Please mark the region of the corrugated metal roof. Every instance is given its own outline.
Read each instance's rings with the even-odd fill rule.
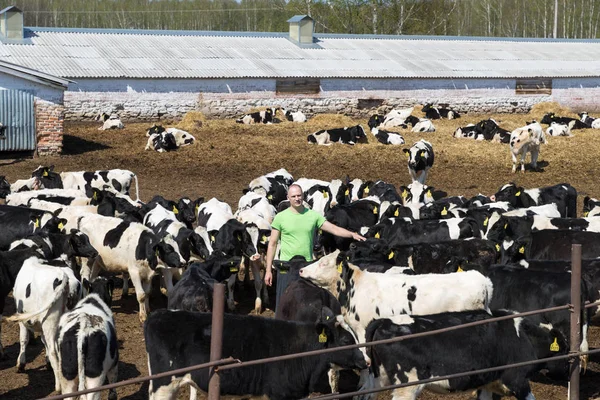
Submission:
[[[316,44],[310,47],[300,47],[289,40],[287,33],[211,32],[198,31],[116,30],[51,28],[25,28],[26,43],[0,43],[0,59],[64,78],[130,77],[135,78],[239,78],[248,77],[393,78],[501,78],[524,77],[571,77],[600,76],[600,40],[560,40],[505,38],[475,38],[420,36],[348,35],[315,34]]]
[[[67,79],[45,73],[38,70],[26,67],[0,59],[0,72],[1,72],[46,85],[56,87],[63,89],[67,88],[69,82],[74,82]]]

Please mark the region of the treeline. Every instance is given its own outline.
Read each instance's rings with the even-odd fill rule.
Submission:
[[[24,11],[25,26],[137,29],[203,30],[284,32],[288,30],[287,19],[296,14],[307,14],[315,19],[315,32],[334,33],[481,36],[518,37],[553,37],[555,14],[555,1],[558,5],[556,29],[558,38],[598,38],[598,27],[600,19],[600,1],[596,0],[328,0],[324,1],[300,0],[194,0],[0,0],[0,7],[15,5]]]

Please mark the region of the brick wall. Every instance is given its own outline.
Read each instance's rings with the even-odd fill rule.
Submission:
[[[54,103],[36,98],[35,105],[36,130],[37,138],[37,151],[38,155],[51,155],[60,154],[63,144],[63,132],[65,109],[63,105]]]

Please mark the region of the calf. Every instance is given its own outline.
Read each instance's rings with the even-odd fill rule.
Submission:
[[[550,126],[546,129],[546,134],[550,136],[563,136],[572,137],[571,131],[576,121],[574,120],[566,124],[560,124],[556,122],[552,122]]]
[[[0,250],[7,250],[13,242],[39,232],[56,233],[62,232],[67,221],[58,217],[52,213],[41,210],[27,208],[8,205],[0,205],[0,225],[2,229],[0,233]]]
[[[575,121],[574,125],[573,125],[572,129],[583,129],[590,128],[590,126],[581,121],[577,120],[576,118],[566,117],[558,117],[552,112],[544,115],[541,121],[541,123],[550,125],[553,121],[560,124],[568,124],[573,121]]]
[[[340,302],[344,318],[355,332],[360,343],[364,343],[366,327],[371,320],[401,314],[422,315],[452,311],[479,310],[488,310],[493,290],[491,281],[477,271],[471,271],[439,275],[435,274],[415,275],[373,273],[361,270],[353,264],[344,261],[336,264],[337,251],[300,270],[300,276],[330,291]]]
[[[583,215],[584,217],[588,217],[599,216],[600,214],[600,200],[587,196],[584,198],[583,205]]]
[[[460,118],[460,114],[452,109],[433,107],[432,103],[428,103],[420,110],[425,113],[427,118],[432,119],[439,119],[444,118],[451,119]]]
[[[353,145],[366,138],[366,135],[361,125],[355,125],[357,126],[322,130],[309,134],[307,138],[309,144],[326,145],[330,145],[334,143],[340,143]]]
[[[124,125],[119,118],[115,116],[111,116],[103,111],[97,115],[95,119],[97,121],[102,121],[103,125],[97,130],[124,129]]]
[[[254,192],[267,198],[267,199],[273,206],[277,207],[281,201],[286,200],[288,187],[294,182],[294,179],[288,171],[282,168],[254,179],[249,183],[248,188],[244,190],[244,193],[250,192]]]
[[[510,143],[510,136],[511,132],[507,130],[502,128],[497,124],[495,120],[490,119],[480,121],[477,125],[478,131],[484,138],[486,140],[494,141],[506,144]]]
[[[267,108],[266,110],[260,111],[255,112],[247,114],[242,117],[237,119],[235,123],[250,124],[255,124],[259,123],[268,124],[273,123],[273,119],[276,112],[274,108]]]
[[[428,142],[422,139],[417,142],[409,149],[403,149],[403,151],[406,155],[408,159],[408,170],[413,182],[417,181],[424,185],[429,170],[433,166],[434,160],[434,154],[432,145]]]
[[[414,123],[411,132],[435,132],[435,127],[431,121],[427,119],[420,119],[418,122]]]
[[[554,329],[549,331],[525,318],[494,322],[392,343],[372,346],[368,353],[372,360],[371,370],[378,379],[378,386],[392,385],[400,382],[405,383],[502,365],[535,360],[569,353],[563,334]],[[529,377],[543,368],[545,364],[535,364],[514,368],[437,381],[394,389],[392,395],[394,399],[416,399],[423,389],[444,393],[451,392],[470,391],[481,388],[479,399],[492,399],[492,392],[502,396],[513,396],[520,400],[534,400],[529,383]],[[509,315],[510,311],[499,310],[489,314],[483,311],[452,312],[423,316],[398,316],[391,318],[373,320],[367,327],[367,342],[391,339],[407,335],[434,331],[459,325]]]
[[[108,282],[104,282],[104,296],[97,293],[91,293],[79,302],[73,310],[61,316],[56,336],[58,359],[58,373],[62,394],[66,394],[102,386],[107,378],[109,384],[117,383],[119,357],[116,331],[113,316],[110,309],[112,290]],[[108,399],[113,400],[117,399],[116,389],[110,389]],[[89,399],[99,400],[101,396],[100,392],[88,395]],[[92,285],[96,289],[99,283],[97,278]]]
[[[524,127],[513,130],[510,137],[510,149],[513,163],[512,172],[515,173],[517,168],[517,157],[520,156],[521,172],[525,173],[525,158],[527,153],[531,153],[531,166],[533,170],[537,169],[537,161],[540,149],[540,145],[546,143],[546,139],[542,129],[538,122],[534,122]]]
[[[519,187],[514,183],[510,183],[502,186],[496,194],[492,196],[492,201],[496,201],[500,202],[505,201],[509,202],[511,206],[518,208],[526,208],[539,205],[556,204],[560,216],[564,218],[577,218],[577,192],[575,188],[567,183],[563,183],[552,186],[532,189],[526,189]]]
[[[600,129],[600,118],[594,118],[589,116],[587,112],[582,112],[584,113],[579,113],[578,115],[583,123],[594,129]]]
[[[363,227],[370,227],[376,225],[379,219],[379,203],[369,199],[363,199],[346,205],[337,205],[326,212],[325,217],[331,223],[357,233]],[[327,232],[322,232],[321,236],[317,242],[324,247],[326,252],[330,252],[336,249],[347,250],[352,239],[342,238],[332,235]]]
[[[155,133],[150,136],[145,147],[145,150],[154,150],[158,152],[166,152],[175,150],[179,147],[176,142],[175,137],[170,133],[164,132],[162,133]]]
[[[266,197],[256,193],[252,192],[248,192],[242,196],[238,202],[238,210],[236,211],[236,215],[241,212],[248,210],[252,210],[262,217],[270,224],[273,220],[277,212],[276,208],[272,205]]]
[[[4,175],[0,175],[0,199],[5,199],[11,192],[11,185],[8,181]]]
[[[222,356],[250,360],[353,344],[355,340],[340,316],[336,316],[328,309],[324,309],[318,321],[309,323],[285,321],[256,317],[225,314],[224,319],[224,331]],[[221,394],[265,396],[274,400],[280,400],[305,397],[315,389],[315,382],[333,365],[344,368],[355,369],[366,369],[365,359],[359,350],[354,349],[266,364],[250,370],[242,368],[221,371]],[[151,314],[144,328],[145,342],[148,355],[149,374],[154,374],[202,363],[209,362],[211,313],[158,310]],[[209,376],[206,370],[196,370],[184,376],[155,379],[149,383],[149,399],[174,399],[182,385],[193,386],[192,397],[196,396],[196,390],[207,391]]]
[[[154,124],[147,132],[146,136],[149,137],[145,150],[153,149],[160,152],[174,150],[180,147],[190,145],[195,142],[195,137],[189,133],[180,129],[172,127],[166,129],[160,125]]]
[[[393,132],[377,129],[379,128],[372,128],[371,133],[375,136],[379,143],[393,145],[401,145],[405,143],[404,138],[400,134]]]
[[[281,111],[286,119],[287,121],[294,122],[302,123],[307,121],[307,119],[304,113],[300,111],[293,112],[293,111],[282,108]]]
[[[17,305],[17,313],[7,319],[10,321],[19,322],[20,332],[20,350],[17,362],[18,371],[23,371],[26,363],[25,352],[29,339],[29,330],[41,332],[46,351],[46,356],[54,373],[55,383],[55,390],[60,390],[60,381],[57,350],[55,341],[56,333],[59,327],[59,319],[66,309],[73,308],[81,296],[81,286],[70,268],[59,268],[47,264],[38,258],[33,257],[26,260],[18,273],[13,291],[13,296]]]
[[[476,140],[484,140],[484,139],[483,135],[479,134],[478,131],[477,126],[473,124],[468,124],[467,126],[458,128],[454,131],[453,136],[455,138],[468,138]]]

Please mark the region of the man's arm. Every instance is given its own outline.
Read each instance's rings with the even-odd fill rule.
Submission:
[[[280,234],[280,231],[277,230],[272,228],[270,236],[267,250],[265,270],[264,281],[267,286],[272,286],[272,263],[273,263]]]
[[[362,241],[367,240],[359,234],[340,227],[335,225],[328,221],[325,221],[321,227],[322,230],[332,234],[336,236],[346,238],[350,238],[356,241]]]

